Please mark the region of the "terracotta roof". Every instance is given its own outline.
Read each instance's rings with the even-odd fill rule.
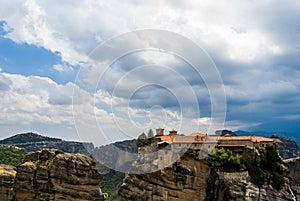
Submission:
[[[253,142],[274,142],[274,140],[270,138],[263,137],[259,136],[253,136],[252,139]]]
[[[172,143],[174,138],[173,136],[165,135],[163,136],[159,136],[155,137],[158,138],[162,141],[165,141],[169,143]]]
[[[223,137],[218,137],[217,140],[220,141],[244,141],[261,142],[274,142],[274,140],[273,139],[259,136],[230,136],[226,137],[222,136]]]
[[[197,143],[202,142],[204,142],[199,139],[197,141],[194,136],[177,136],[173,139],[173,143],[194,143],[199,142]]]
[[[218,137],[217,140],[222,141],[232,141],[230,140],[237,141],[251,141],[251,136],[230,136],[226,137],[222,136],[220,137]]]
[[[273,139],[259,136],[229,136],[213,137],[207,136],[204,134],[198,133],[194,132],[196,133],[192,133],[186,136],[184,135],[169,135],[157,136],[155,137],[160,139],[160,141],[164,141],[170,143],[196,143],[212,141],[242,141],[261,142],[274,142],[274,140]]]
[[[186,135],[189,136],[198,137],[196,136],[200,137],[205,137],[206,135],[201,133],[195,132],[190,134]]]

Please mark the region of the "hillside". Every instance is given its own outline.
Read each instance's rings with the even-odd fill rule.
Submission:
[[[25,133],[17,134],[8,138],[4,139],[0,141],[0,145],[7,146],[13,146],[18,147],[24,149],[25,152],[33,152],[38,151],[45,148],[50,149],[57,149],[70,153],[81,153],[86,155],[90,155],[89,151],[87,151],[87,149],[91,150],[95,149],[92,143],[88,143],[69,141],[65,141],[61,139],[50,137],[45,136],[30,132],[29,133]]]
[[[33,142],[42,142],[44,141],[51,142],[49,141],[54,142],[62,141],[61,139],[49,137],[44,136],[30,132],[29,133],[25,133],[17,134],[13,136],[7,138],[3,140],[0,140],[0,144],[12,145],[24,143]]]
[[[32,142],[30,143],[37,142],[57,142],[62,141],[61,139],[49,137],[43,136],[35,133],[29,132],[28,133],[24,133],[18,134],[15,135],[2,140],[0,140],[0,144],[5,145],[12,145],[25,143]]]

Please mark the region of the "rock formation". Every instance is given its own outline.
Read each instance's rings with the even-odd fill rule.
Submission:
[[[81,201],[93,200],[94,201],[101,201],[105,199],[98,185],[101,179],[101,175],[96,168],[96,162],[88,157],[80,154],[74,154],[64,153],[57,151],[42,150],[42,151],[37,152],[27,155],[23,163],[17,167],[16,172],[12,169],[9,170],[11,174],[4,177],[2,176],[0,181],[7,181],[5,185],[1,185],[0,197],[7,200],[26,201],[68,200]],[[13,193],[11,192],[13,180],[14,180]]]
[[[248,177],[244,177],[246,172],[237,173],[239,172],[229,173],[221,173],[223,172],[214,173],[212,172],[209,178],[208,182],[207,191],[207,195],[204,201],[232,201],[236,200],[243,201],[295,201],[294,193],[290,191],[289,181],[286,181],[285,185],[281,190],[277,190],[273,189],[270,185],[263,185],[260,189],[255,185],[249,181]]]
[[[136,140],[124,140],[126,141],[112,143],[104,146],[97,147],[91,151],[91,155],[98,161],[102,164],[102,168],[100,165],[99,169],[104,170],[100,173],[104,174],[109,172],[109,168],[115,170],[122,172],[129,172],[132,163],[137,159],[138,149],[137,145],[136,144]]]
[[[170,166],[165,168],[162,170],[152,173],[138,175],[136,174],[132,174],[126,177],[122,186],[119,192],[119,201],[132,200],[187,200],[203,200],[206,196],[206,182],[210,174],[210,168],[208,165],[206,160],[199,160],[192,155],[191,153],[187,153],[177,162]]]
[[[0,165],[0,197],[2,201],[9,201],[13,200],[13,189],[16,172],[15,167],[6,165]]]
[[[288,167],[289,171],[288,175],[287,175],[289,179],[291,184],[291,188],[294,193],[295,196],[297,200],[300,200],[300,157],[296,158],[284,160],[286,166]]]
[[[276,135],[272,135],[271,138],[276,142],[278,146],[277,149],[281,157],[284,159],[294,158],[300,156],[300,150],[296,142],[296,141],[286,138]]]
[[[119,191],[119,201],[135,200],[144,201],[148,200],[159,201],[167,200],[172,201],[178,200],[191,201],[285,201],[291,201],[300,200],[300,187],[299,183],[300,179],[299,173],[300,167],[300,158],[286,162],[287,165],[290,170],[288,178],[294,178],[289,181],[286,177],[286,182],[281,190],[276,190],[271,186],[266,184],[259,188],[254,184],[249,181],[248,171],[231,173],[219,172],[215,172],[210,166],[207,159],[198,159],[196,154],[190,150],[172,165],[156,172],[145,174],[130,174],[125,178],[124,182]],[[146,166],[148,165],[136,162],[132,168],[143,165]]]

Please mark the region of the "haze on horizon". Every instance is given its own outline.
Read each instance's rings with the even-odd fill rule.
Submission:
[[[200,76],[196,76],[192,68],[180,58],[166,53],[151,51],[144,51],[122,57],[111,66],[101,86],[92,93],[76,83],[76,75],[85,64],[88,56],[98,45],[118,35],[132,31],[144,29],[168,30],[179,34],[193,41],[205,50],[215,64],[223,80],[227,104],[225,126],[219,129],[262,131],[284,131],[298,134],[300,130],[300,20],[300,1],[295,1],[220,1],[200,2],[195,0],[179,1],[164,0],[147,2],[129,1],[105,1],[91,0],[79,2],[22,0],[1,1],[0,17],[0,139],[19,133],[30,131],[65,139],[89,141],[99,144],[135,137],[150,128],[181,129],[185,132],[194,132],[189,129],[190,125],[181,125],[180,104],[171,91],[177,89],[181,90],[185,103],[189,104],[189,97],[184,96],[187,90],[168,71],[160,70],[154,66],[167,66],[185,78],[195,93],[199,102],[200,116],[195,114],[192,106],[185,117],[189,122],[199,124],[199,131],[205,133],[210,122],[211,109],[210,92]],[[170,88],[154,85],[147,85],[134,90],[131,82],[118,82],[125,75],[136,66],[152,65],[149,71],[135,74],[134,80],[149,78],[170,80]],[[78,136],[74,125],[72,96],[74,87],[79,90],[84,99],[75,103],[79,113],[78,120],[86,131]],[[106,140],[100,135],[98,127],[89,121],[96,116],[104,127]],[[121,92],[113,94],[117,82]],[[128,99],[127,92],[133,90],[134,94]],[[94,114],[86,112],[87,108],[92,109]],[[170,45],[176,45],[176,41],[168,41]],[[115,108],[110,108],[113,101]]]

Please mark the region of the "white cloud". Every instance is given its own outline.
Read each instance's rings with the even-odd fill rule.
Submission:
[[[133,30],[148,28],[174,31],[191,39],[203,47],[216,58],[229,63],[222,70],[229,81],[237,84],[229,84],[225,86],[229,101],[240,101],[242,106],[229,109],[239,112],[252,111],[260,104],[259,110],[266,107],[267,103],[285,94],[294,95],[299,94],[299,84],[298,73],[294,71],[277,71],[272,62],[292,49],[299,49],[297,45],[292,46],[290,42],[282,39],[289,38],[288,31],[293,30],[293,26],[278,30],[276,22],[271,23],[276,12],[268,9],[279,7],[269,2],[253,1],[241,2],[236,0],[228,2],[216,1],[202,2],[191,0],[180,2],[176,1],[158,0],[144,2],[112,0],[108,1],[90,0],[67,3],[58,0],[48,1],[25,0],[27,1],[10,0],[3,3],[0,8],[0,19],[6,22],[4,29],[10,33],[4,36],[18,43],[27,43],[42,47],[60,54],[65,64],[56,64],[52,68],[59,72],[72,71],[72,65],[82,64],[86,59],[90,51],[106,40],[119,34]],[[184,75],[180,66],[173,75],[168,71],[145,71],[123,78],[125,70],[120,62],[119,68],[111,69],[102,80],[105,85],[102,90],[98,90],[92,98],[95,88],[85,91],[79,88],[88,89],[99,80],[99,69],[92,69],[87,72],[85,80],[77,86],[73,84],[59,85],[48,78],[7,74],[0,71],[0,90],[3,89],[4,96],[0,99],[2,112],[0,116],[1,121],[14,124],[32,124],[37,123],[52,125],[73,125],[72,110],[75,106],[79,125],[77,130],[88,131],[86,139],[92,139],[99,131],[97,126],[93,120],[96,116],[108,133],[116,133],[121,131],[114,127],[113,118],[126,130],[131,130],[131,136],[135,135],[145,129],[164,126],[168,129],[180,129],[181,115],[177,108],[170,107],[170,96],[160,96],[162,91],[156,90],[148,91],[139,94],[142,98],[134,100],[127,97],[129,92],[136,90],[140,83],[146,81],[155,83],[158,78],[172,91],[176,90],[179,97],[185,97],[184,104],[192,103],[188,89],[180,80],[178,75]],[[144,52],[131,61],[130,65],[137,64],[142,60],[153,64],[181,66],[173,57],[151,52]],[[192,87],[197,93],[198,98],[202,98],[207,105],[209,94],[206,89],[199,84],[199,78],[193,78],[194,74],[189,72],[187,78],[196,80]],[[190,107],[189,115],[184,115],[187,121],[204,125],[204,130],[212,121],[207,117],[193,116],[194,108]],[[233,129],[257,125],[257,123],[233,120],[228,122],[228,127]],[[72,96],[74,86],[78,94],[72,109]],[[115,84],[119,84],[119,93],[113,96],[111,93]],[[237,63],[242,65],[230,71],[229,66]],[[169,108],[149,107],[166,103]],[[298,32],[290,40],[297,44]],[[178,41],[166,41],[167,44],[176,46]],[[116,113],[111,115],[110,107],[112,103]],[[192,132],[186,124],[181,127],[188,132]],[[135,107],[128,107],[129,101],[134,101]],[[291,2],[286,2],[285,6],[289,4],[297,10],[297,6],[293,6]],[[254,62],[252,67],[247,66],[243,68],[243,64],[250,64]],[[147,75],[145,80],[138,79]],[[273,15],[268,19],[264,15]],[[132,41],[132,48],[137,45]],[[117,141],[116,134],[112,138]],[[285,116],[289,118],[294,116]]]
[[[222,3],[218,1],[211,1],[210,3],[196,2],[191,0],[184,3],[174,3],[170,1],[163,1],[139,2],[125,1],[121,2],[114,0],[108,3],[104,1],[90,0],[67,4],[62,3],[59,1],[42,1],[28,0],[23,3],[16,1],[12,1],[3,5],[1,11],[0,17],[7,22],[6,28],[13,30],[6,36],[17,42],[24,42],[44,47],[54,52],[59,52],[62,56],[63,60],[73,64],[80,62],[85,60],[85,56],[101,42],[119,34],[132,30],[147,28],[161,29],[173,31],[184,35],[203,45],[208,49],[218,51],[217,48],[228,53],[231,58],[246,61],[252,60],[266,54],[280,54],[283,50],[281,45],[272,39],[271,35],[264,29],[254,25],[256,19],[254,14],[256,10],[264,9],[263,5],[256,2],[243,4],[237,1]]]
[[[53,105],[49,103],[49,98],[54,94],[58,94],[61,90],[65,91],[62,93],[67,93],[71,94],[68,89],[63,86],[58,85],[54,82],[48,78],[44,78],[35,76],[26,77],[21,75],[17,75],[5,73],[2,73],[2,77],[3,76],[11,82],[10,89],[4,92],[4,96],[0,99],[1,103],[1,110],[3,112],[0,118],[2,122],[4,122],[7,124],[30,124],[38,122],[48,124],[57,124],[64,123],[68,124],[72,123],[72,118],[67,116],[71,115],[71,105],[67,106],[59,105]]]
[[[53,69],[59,72],[64,72],[73,71],[73,68],[70,66],[66,64],[55,64],[53,67]]]

